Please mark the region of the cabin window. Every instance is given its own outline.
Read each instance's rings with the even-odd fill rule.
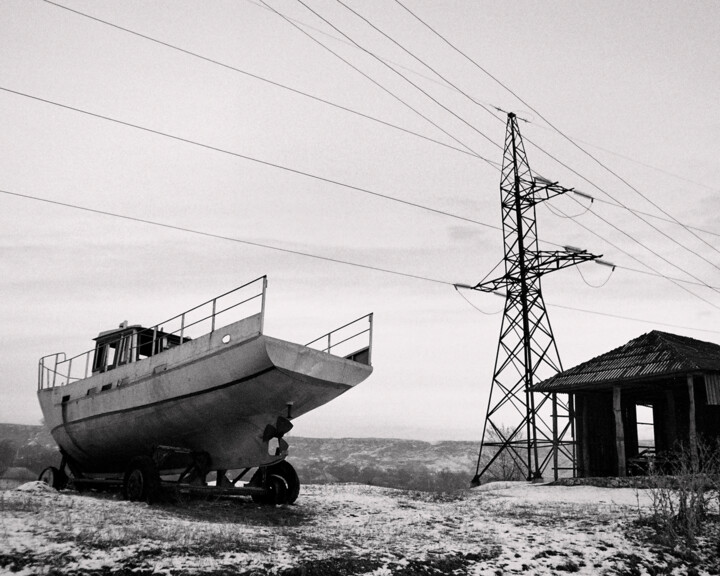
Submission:
[[[105,359],[107,355],[107,345],[97,345],[95,351],[93,363],[93,372],[103,371],[105,367]]]
[[[70,395],[65,395],[63,396],[62,397],[61,402],[64,403],[68,402],[70,398]]]
[[[103,385],[101,388],[101,392],[104,391],[110,390],[112,387],[112,383],[110,383]]]
[[[103,372],[112,369],[116,367],[116,363],[121,357],[117,350],[121,343],[121,341],[113,341],[108,343],[98,344],[96,348],[93,364],[93,372]]]
[[[86,396],[90,396],[96,393],[96,388],[92,387],[93,388],[89,388],[86,393]]]
[[[135,338],[135,334],[128,334],[118,341],[117,344],[119,348],[118,356],[118,365],[129,363],[134,361],[134,357],[136,349],[134,345]]]

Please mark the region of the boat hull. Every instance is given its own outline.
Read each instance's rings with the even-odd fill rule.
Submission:
[[[330,401],[366,378],[373,371],[370,366],[263,335],[260,330],[260,317],[251,317],[149,358],[60,387],[40,390],[38,394],[45,420],[60,448],[78,468],[87,473],[122,472],[133,457],[150,454],[159,446],[170,446],[209,454],[211,469],[231,469],[266,465],[284,458],[285,454],[277,452],[276,445],[263,434],[268,424],[275,424],[279,416],[295,418]]]

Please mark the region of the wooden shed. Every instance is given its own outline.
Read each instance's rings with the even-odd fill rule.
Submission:
[[[652,331],[637,338],[620,347],[545,380],[534,387],[537,391],[569,394],[573,411],[577,475],[581,477],[604,476],[623,476],[642,472],[646,454],[641,445],[638,429],[643,427],[637,416],[644,411],[652,416],[650,429],[655,456],[660,461],[670,452],[682,446],[688,449],[692,458],[697,460],[697,449],[699,438],[714,444],[720,436],[720,345],[660,331]]]

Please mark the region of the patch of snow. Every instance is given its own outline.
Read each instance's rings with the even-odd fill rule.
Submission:
[[[40,481],[30,481],[19,486],[15,488],[16,491],[25,492],[39,493],[56,494],[58,490],[56,490],[49,485],[44,482]]]
[[[150,506],[92,494],[58,493],[56,498],[46,498],[48,486],[2,493],[0,532],[6,557],[18,557],[17,574],[35,574],[54,569],[64,573],[150,571],[160,574],[230,572],[254,572],[265,575],[319,561],[335,562],[338,557],[372,560],[356,571],[371,576],[390,576],[395,569],[411,571],[415,562],[440,562],[448,557],[464,564],[459,573],[494,576],[499,573],[557,574],[568,570],[583,575],[622,573],[630,556],[652,567],[658,561],[646,545],[627,539],[623,528],[642,511],[647,511],[649,497],[643,490],[581,486],[556,486],[522,483],[499,483],[485,490],[473,489],[449,496],[353,484],[306,485],[296,506],[261,507],[244,498],[233,501],[197,501],[175,505]]]

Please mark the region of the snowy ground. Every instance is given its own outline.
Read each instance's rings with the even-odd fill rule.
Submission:
[[[55,491],[35,482],[16,490],[0,492],[0,573],[104,575],[108,574],[305,575],[361,574],[365,575],[458,574],[481,575],[522,574],[712,574],[705,560],[697,567],[640,540],[633,522],[649,503],[648,493],[630,488],[608,488],[498,483],[459,493],[432,494],[348,484],[305,486],[296,505],[272,508],[255,505],[248,499],[226,500],[193,500],[151,506],[121,501],[117,496]]]

